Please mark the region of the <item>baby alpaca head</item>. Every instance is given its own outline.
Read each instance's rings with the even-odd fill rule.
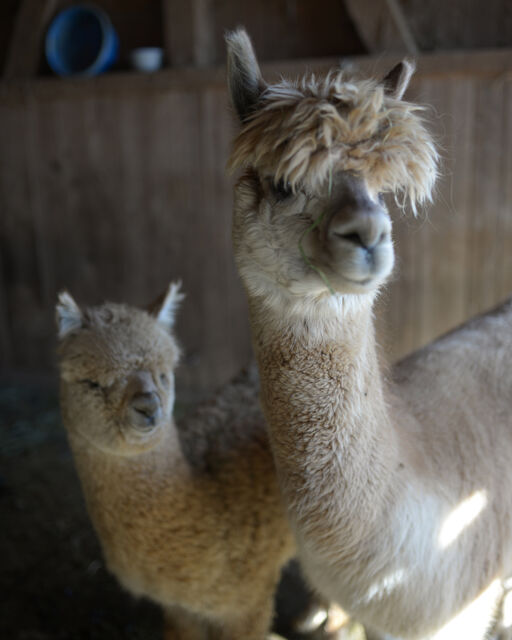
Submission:
[[[401,100],[413,71],[412,64],[402,61],[381,82],[348,78],[340,69],[322,78],[307,76],[296,82],[283,81],[269,86],[263,79],[246,31],[238,30],[228,36],[228,81],[232,102],[241,122],[241,129],[235,140],[229,164],[230,169],[245,169],[236,186],[233,229],[235,255],[240,274],[251,294],[269,298],[325,297],[330,293],[349,294],[374,293],[389,275],[394,261],[390,219],[383,197],[385,193],[400,194],[414,206],[429,198],[436,175],[437,154],[433,142],[418,113],[420,107]]]
[[[133,455],[150,449],[159,442],[169,424],[174,406],[174,371],[179,358],[179,348],[172,333],[177,308],[182,297],[177,283],[172,283],[166,293],[154,304],[148,312],[120,304],[106,303],[100,306],[81,309],[67,292],[60,293],[56,309],[59,343],[59,360],[61,395],[61,409],[64,423],[71,436],[80,436],[89,444],[107,453],[118,455]]]

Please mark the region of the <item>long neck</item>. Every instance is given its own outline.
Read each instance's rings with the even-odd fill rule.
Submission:
[[[251,319],[254,343],[260,371],[262,404],[268,423],[277,470],[292,522],[301,533],[312,526],[333,527],[339,536],[347,521],[351,527],[366,526],[379,514],[379,504],[383,508],[394,463],[394,440],[386,409],[375,343],[370,300],[354,303],[341,299],[311,305],[307,313],[288,315],[263,307],[254,299],[251,304]],[[330,535],[326,529],[313,535]]]

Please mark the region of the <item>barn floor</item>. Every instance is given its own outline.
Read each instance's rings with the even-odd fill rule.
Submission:
[[[71,455],[60,420],[56,389],[40,383],[0,384],[0,556],[3,562],[0,577],[0,637],[12,640],[156,640],[161,638],[161,620],[159,608],[146,601],[136,601],[121,589],[105,568],[98,543],[88,519]],[[299,638],[288,632],[288,620],[299,613],[308,596],[298,589],[292,575],[280,588],[276,631],[290,638]],[[330,638],[359,640],[365,637],[361,628],[341,631]],[[317,633],[314,639],[327,638],[325,633]]]

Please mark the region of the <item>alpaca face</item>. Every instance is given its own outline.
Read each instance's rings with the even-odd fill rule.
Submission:
[[[393,267],[394,255],[391,237],[391,222],[382,197],[370,189],[362,176],[342,171],[333,174],[331,184],[313,188],[300,185],[295,192],[283,181],[276,185],[273,176],[263,176],[254,170],[246,173],[236,185],[233,230],[235,258],[244,282],[256,294],[268,294],[272,289],[295,296],[314,295],[325,295],[329,289],[337,293],[358,294],[374,291],[386,279]]]
[[[231,98],[243,126],[234,142],[228,167],[246,169],[235,189],[233,236],[236,261],[243,280],[253,295],[272,296],[278,292],[291,296],[372,293],[383,283],[392,270],[394,259],[391,238],[391,223],[382,195],[386,193],[401,194],[413,204],[429,198],[436,175],[437,154],[431,138],[417,113],[420,107],[401,101],[413,69],[405,61],[396,66],[382,82],[352,80],[339,71],[334,71],[321,80],[310,75],[295,83],[284,80],[275,85],[267,85],[263,79],[250,42],[244,31],[238,31],[228,36],[228,75]]]
[[[145,312],[122,305],[107,304],[82,311],[76,305],[71,309],[72,298],[61,296],[61,303],[58,307],[58,316],[61,327],[61,341],[59,351],[61,386],[61,405],[64,422],[71,435],[79,435],[90,444],[107,453],[118,455],[131,455],[150,449],[158,443],[171,419],[174,402],[174,372],[179,356],[179,349],[173,337],[157,318]],[[79,316],[72,320],[73,313]]]

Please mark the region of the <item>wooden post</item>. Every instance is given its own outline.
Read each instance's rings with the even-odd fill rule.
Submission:
[[[345,0],[346,8],[350,15],[361,38],[370,53],[390,53],[394,52],[407,53],[415,56],[419,55],[419,50],[402,10],[397,0]]]
[[[164,42],[168,64],[172,67],[185,67],[189,66],[202,67],[208,67],[213,65],[215,61],[215,48],[213,36],[213,21],[212,0],[163,0]]]
[[[43,49],[42,45],[46,28],[52,15],[57,7],[58,0],[22,0],[16,18],[10,44],[6,56],[3,75],[5,79],[34,77],[37,73]]]

